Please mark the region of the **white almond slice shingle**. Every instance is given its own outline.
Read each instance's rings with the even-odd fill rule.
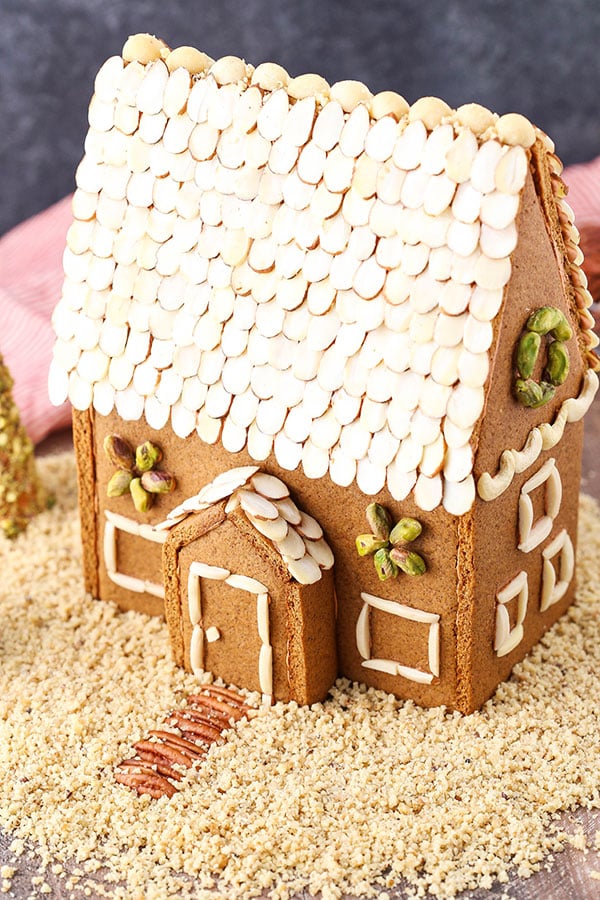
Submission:
[[[420,163],[427,138],[427,131],[424,125],[421,121],[414,121],[409,124],[397,140],[393,153],[393,159],[398,168],[409,171],[416,168]]]
[[[433,418],[425,413],[421,408],[417,408],[412,414],[408,431],[414,440],[426,447],[432,443],[438,438],[441,428],[441,418],[437,417]]]
[[[330,192],[321,181],[316,188],[311,198],[309,207],[314,216],[320,219],[326,219],[336,214],[339,210],[345,195],[341,193]]]
[[[155,114],[143,113],[140,119],[139,129],[137,133],[144,145],[153,145],[158,143],[163,137],[167,123],[167,118],[164,112],[161,111]],[[136,171],[146,171],[149,167],[149,165],[142,167],[138,166]],[[150,163],[150,155],[148,150],[146,149],[148,156],[148,163]]]
[[[323,106],[315,121],[313,129],[313,141],[326,152],[330,151],[339,141],[345,120],[343,110],[341,105],[338,101],[332,100]]]
[[[302,453],[302,465],[304,473],[307,478],[315,479],[323,477],[327,473],[329,465],[329,452],[318,447],[309,439],[303,444]]]
[[[481,220],[483,224],[493,229],[502,230],[515,222],[519,206],[519,196],[516,194],[509,194],[496,190],[482,197],[481,206]]]
[[[484,385],[487,380],[489,372],[489,356],[487,352],[481,352],[473,353],[466,349],[462,349],[458,361],[458,374],[461,382],[470,387],[480,387]]]
[[[334,564],[334,555],[325,539],[323,537],[317,541],[306,540],[305,546],[309,554],[319,566],[322,569],[329,570]]]
[[[425,170],[420,167],[413,169],[407,173],[402,186],[401,195],[401,200],[404,206],[410,209],[417,209],[423,205],[427,188],[431,177]]]
[[[422,412],[427,416],[434,418],[441,418],[445,414],[452,392],[452,388],[447,385],[440,384],[431,377],[427,377],[423,385],[420,396],[419,405]]]
[[[223,367],[222,376],[223,385],[226,391],[233,395],[239,395],[244,393],[249,388],[252,368],[252,364],[248,356],[244,354],[226,359]]]
[[[355,481],[357,464],[354,459],[344,454],[338,446],[331,454],[329,471],[330,477],[333,483],[343,487],[347,487]]]
[[[274,398],[263,399],[259,404],[256,415],[256,425],[263,434],[270,435],[276,435],[282,428],[287,413],[287,409],[285,405]]]
[[[286,204],[293,209],[299,211],[308,207],[315,192],[315,186],[302,181],[296,172],[291,172],[286,178],[283,187],[283,197]]]
[[[264,104],[257,117],[257,129],[261,136],[266,140],[272,142],[281,136],[285,122],[288,116],[289,104],[288,94],[285,90],[281,89],[272,93]]]
[[[144,399],[131,386],[122,391],[116,391],[115,398],[116,411],[122,418],[128,421],[137,421],[141,418],[144,408]]]
[[[443,287],[440,293],[439,303],[441,310],[451,316],[457,316],[464,312],[468,307],[473,293],[473,289],[471,285],[458,284],[449,280]]]
[[[373,205],[370,215],[369,225],[374,235],[380,238],[391,238],[396,234],[397,228],[397,208],[384,202],[378,198]]]
[[[188,144],[189,150],[193,158],[199,161],[209,160],[215,155],[219,135],[219,131],[206,123],[202,123],[195,126],[190,134]]]
[[[270,500],[282,500],[289,496],[289,490],[283,481],[274,476],[264,472],[256,472],[251,478],[251,482],[256,492]]]
[[[136,366],[133,379],[133,385],[136,391],[144,397],[154,393],[159,380],[159,372],[150,362],[146,361]]]
[[[92,384],[103,379],[107,373],[109,365],[109,358],[100,348],[96,347],[95,348],[83,351],[80,356],[76,366],[77,372],[82,379]]]
[[[309,555],[305,555],[304,557],[298,560],[291,560],[287,561],[288,569],[293,578],[301,584],[312,584],[317,582],[321,577],[321,571],[318,565]]]
[[[476,268],[481,256],[479,249],[478,249],[468,256],[463,256],[453,253],[453,259],[451,271],[451,276],[457,283],[469,285],[476,281],[477,275],[477,270]],[[482,266],[485,276],[485,265]],[[489,279],[491,281],[491,274]]]
[[[245,429],[249,427],[254,420],[258,406],[259,398],[248,388],[242,393],[233,397],[232,404],[230,408],[229,417],[235,424]]]
[[[108,379],[104,378],[93,385],[93,407],[100,415],[109,415],[113,410],[115,403],[115,391]]]
[[[365,153],[363,153],[356,162],[355,169],[355,173],[352,186],[354,191],[358,193],[360,197],[367,199],[374,197],[377,190],[377,184],[380,167],[378,163]]]
[[[374,198],[373,194],[370,198],[364,198],[353,186],[343,197],[342,214],[347,223],[352,226],[356,226],[367,225],[369,220],[370,212],[374,202]],[[341,202],[342,198],[339,194],[334,196]],[[317,189],[317,194],[321,189],[321,185]]]
[[[336,444],[340,435],[341,427],[334,414],[331,408],[321,416],[313,421],[310,433],[310,438],[313,444],[318,448],[322,450],[328,450]]]
[[[296,102],[290,110],[284,124],[282,135],[287,142],[298,148],[304,146],[309,139],[312,130],[316,109],[316,102],[314,97],[307,97]]]
[[[316,377],[322,356],[322,350],[312,350],[307,347],[301,354],[296,357],[293,364],[293,374],[302,381],[309,382]]]
[[[183,347],[177,347],[174,352],[173,359],[173,366],[176,372],[184,378],[198,374],[202,355],[199,347],[194,344],[190,344]]]
[[[368,458],[374,464],[380,467],[387,467],[395,457],[398,451],[400,442],[398,438],[393,435],[386,425],[381,430],[374,434],[371,440],[368,451]]]
[[[229,127],[233,120],[233,114],[236,100],[240,92],[238,85],[234,84],[226,84],[219,88],[208,101],[207,122],[214,127],[222,131]],[[216,80],[220,81],[217,75]]]
[[[161,374],[160,382],[156,390],[156,397],[162,403],[169,406],[173,406],[180,398],[183,386],[183,378],[171,368]]]
[[[411,319],[408,333],[410,338],[414,343],[421,344],[430,342],[433,338],[439,315],[437,308],[425,314],[415,313]]]
[[[254,594],[262,594],[267,592],[267,587],[257,580],[245,575],[236,574],[232,574],[225,579],[225,583],[234,588],[242,590]]]
[[[115,109],[113,101],[105,102],[95,94],[90,101],[88,112],[88,121],[91,128],[98,132],[108,132],[112,129],[114,122],[114,113]]]
[[[507,149],[495,141],[487,141],[482,143],[476,155],[471,168],[471,174],[470,178],[472,186],[482,194],[491,193],[495,187],[495,173],[500,161],[505,154]]]
[[[166,84],[163,96],[163,108],[168,117],[173,117],[179,115],[185,110],[192,83],[190,74],[185,68],[181,67],[172,71]]]
[[[493,325],[489,322],[483,322],[477,319],[473,316],[469,315],[466,320],[464,329],[463,342],[466,349],[472,353],[476,354],[485,353],[491,346],[493,339]]]
[[[458,447],[449,447],[446,452],[443,472],[446,480],[452,482],[461,482],[471,474],[473,466],[473,452],[471,447],[468,443]]]
[[[451,515],[458,516],[463,515],[470,510],[475,500],[475,483],[472,475],[470,475],[461,482],[444,481],[443,502],[444,507]]]
[[[295,167],[299,153],[299,148],[288,141],[282,136],[275,141],[269,155],[268,165],[271,172],[277,175],[286,175]]]
[[[196,412],[203,406],[207,392],[207,386],[203,384],[197,376],[193,376],[185,379],[183,385],[181,393],[181,401],[184,407],[192,412]]]
[[[448,403],[447,414],[451,421],[460,428],[467,429],[475,424],[482,412],[484,403],[484,392],[482,387],[478,388],[474,388],[459,384],[453,391]]]
[[[196,429],[197,434],[205,443],[214,444],[218,440],[221,429],[221,421],[218,419],[214,419],[209,416],[205,409],[201,409],[197,416]]]
[[[340,148],[345,155],[352,158],[357,158],[364,149],[365,141],[370,128],[369,114],[366,106],[361,104],[354,109],[347,118],[342,130],[339,141]]]
[[[211,77],[207,77],[196,80],[191,89],[187,104],[187,111],[190,118],[197,122],[205,122],[207,114],[209,95],[217,89],[214,81]]]
[[[466,444],[470,439],[474,428],[471,426],[465,429],[459,427],[453,423],[448,417],[444,420],[443,429],[444,437],[448,446],[448,447],[457,448]]]
[[[125,135],[131,135],[137,130],[139,121],[139,109],[135,106],[131,106],[120,101],[115,108],[114,121],[115,128]]]
[[[438,474],[431,478],[421,474],[417,478],[414,490],[414,501],[419,508],[426,511],[430,511],[438,507],[442,500],[442,477]]]
[[[74,218],[83,221],[90,221],[94,217],[98,201],[98,192],[92,191],[93,192],[86,191],[78,187],[73,194],[72,206],[72,210]]]
[[[92,405],[93,397],[93,387],[91,383],[81,377],[76,371],[72,371],[68,377],[68,398],[75,409],[82,411],[87,410]]]
[[[376,259],[379,265],[389,270],[398,268],[401,264],[404,244],[400,236],[396,235],[392,236],[380,236],[376,249]]]
[[[187,409],[179,402],[171,408],[171,422],[173,430],[178,437],[184,439],[190,435],[194,430],[196,426],[196,414]]]
[[[356,460],[366,457],[371,437],[371,433],[358,421],[356,421],[343,427],[340,439],[340,447],[343,453],[350,458]]]
[[[450,226],[447,237],[448,245],[451,250],[461,256],[467,257],[472,254],[477,247],[480,235],[480,226],[478,222],[468,224],[455,220]]]
[[[209,386],[204,406],[205,410],[212,418],[221,419],[225,416],[229,409],[231,403],[232,397],[225,389],[220,381]]]
[[[400,468],[394,462],[387,468],[387,486],[392,496],[399,501],[404,500],[409,495],[415,484],[417,477],[416,469],[410,472],[406,472]]]
[[[503,301],[504,293],[502,288],[497,288],[493,290],[489,290],[479,286],[476,286],[473,292],[469,308],[470,313],[476,318],[483,322],[490,322],[495,318],[499,311]]]
[[[333,193],[346,191],[352,183],[354,168],[354,160],[344,155],[338,146],[328,153],[323,170],[323,181],[327,189]]]
[[[445,156],[445,170],[449,178],[458,184],[465,182],[469,179],[473,162],[478,150],[478,144],[475,136],[470,130],[466,129],[459,134],[451,145],[447,148]]]
[[[402,271],[405,275],[412,276],[420,275],[426,267],[429,257],[430,250],[426,243],[419,243],[417,244],[405,244],[402,251],[402,258],[401,263]]]
[[[452,386],[459,378],[459,365],[461,350],[460,345],[453,347],[438,347],[433,354],[431,365],[431,376],[438,384]]]
[[[517,229],[513,221],[510,224],[500,230],[484,225],[481,226],[480,246],[483,253],[491,259],[502,259],[511,255],[517,244]]]
[[[432,175],[437,175],[444,171],[446,160],[447,153],[452,145],[454,140],[454,130],[450,124],[436,126],[429,135],[425,144],[421,161],[423,168]]]
[[[162,108],[163,98],[169,75],[168,68],[162,60],[157,60],[146,67],[144,78],[137,91],[136,102],[138,108],[142,113],[157,114]]]
[[[363,400],[359,421],[363,428],[372,433],[379,431],[385,424],[387,416],[387,404],[383,402],[378,402],[365,397]]]
[[[402,187],[406,173],[398,169],[389,161],[385,166],[381,166],[377,175],[376,189],[377,197],[386,204],[395,205],[400,202]]]
[[[123,74],[124,64],[122,57],[119,55],[109,57],[101,67],[96,76],[94,83],[94,92],[105,102],[110,102],[117,98]]]
[[[244,489],[238,491],[237,495],[240,501],[243,510],[254,518],[261,520],[270,520],[274,521],[280,518],[278,509],[271,501],[251,490]]]
[[[464,332],[468,317],[466,313],[458,315],[448,315],[442,312],[438,317],[435,324],[434,339],[438,346],[447,347],[452,347],[456,346],[462,341]]]
[[[498,161],[494,176],[494,186],[503,193],[513,195],[518,195],[524,186],[528,170],[528,159],[527,152],[520,146],[510,148],[502,158]]]
[[[315,316],[323,315],[329,311],[336,297],[336,292],[328,277],[316,283],[309,285],[306,297],[308,309],[311,314]]]
[[[369,300],[373,298],[381,292],[386,278],[386,270],[379,265],[374,257],[370,257],[361,263],[356,272],[353,279],[352,286],[358,295],[364,299]]]
[[[484,195],[474,187],[469,180],[460,184],[456,192],[452,205],[452,213],[459,221],[469,224],[476,222],[479,218]]]
[[[443,435],[439,433],[436,440],[424,447],[423,456],[419,468],[420,474],[433,478],[441,472],[443,466],[446,447],[444,442]]]
[[[297,530],[304,538],[314,541],[320,540],[323,536],[322,528],[316,519],[305,512],[301,512],[299,522],[295,523]]]
[[[302,457],[302,444],[294,441],[284,433],[280,432],[276,437],[274,443],[274,451],[278,464],[284,469],[292,471],[296,469],[299,465]]]
[[[225,449],[231,453],[236,453],[242,450],[246,444],[247,436],[246,428],[239,426],[228,416],[224,423],[221,435],[221,441]]]
[[[133,173],[127,185],[127,201],[134,206],[142,207],[146,208],[151,206],[153,202],[154,177],[151,172]]]
[[[417,469],[421,461],[423,454],[423,445],[410,435],[401,442],[399,450],[395,458],[394,463],[395,467],[399,470],[407,473]]]
[[[387,116],[382,118],[371,126],[366,136],[364,149],[368,156],[380,163],[384,162],[391,157],[399,132],[399,125],[393,117]]]
[[[414,221],[410,226],[414,231],[417,236],[421,238],[422,242],[432,249],[446,246],[448,230],[453,221],[453,217],[451,211],[447,209],[437,216],[430,216],[422,212],[421,210],[413,211]],[[416,243],[416,240],[410,239],[410,235],[403,235],[404,239],[409,243]]]
[[[440,214],[449,207],[453,200],[456,190],[456,183],[449,178],[445,173],[433,175],[428,181],[424,195],[424,210],[429,215],[436,216]]]
[[[291,442],[298,444],[302,444],[307,438],[311,430],[313,418],[306,406],[301,404],[290,410],[287,415],[284,427],[284,432]],[[277,450],[277,441],[276,443],[276,452]]]
[[[276,547],[284,559],[298,560],[303,558],[307,551],[305,543],[301,536],[296,532],[294,528],[288,528],[286,536],[281,540],[276,541]]]
[[[503,287],[508,283],[511,273],[511,263],[509,258],[501,259],[491,259],[481,252],[476,262],[474,269],[474,280],[478,286],[482,287],[488,290],[495,290]]]

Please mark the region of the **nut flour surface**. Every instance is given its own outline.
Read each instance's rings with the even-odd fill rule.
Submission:
[[[548,856],[574,840],[559,829],[556,815],[575,806],[600,807],[600,743],[597,735],[600,659],[600,510],[591,498],[581,497],[577,602],[481,710],[466,718],[437,709],[424,710],[380,692],[338,681],[330,700],[307,709],[281,704],[231,731],[225,745],[212,747],[206,760],[187,773],[174,799],[150,800],[114,783],[112,767],[131,752],[131,747],[194,689],[196,681],[172,664],[165,623],[134,613],[120,613],[111,604],[94,602],[83,591],[73,456],[67,454],[40,461],[41,476],[58,498],[55,508],[40,515],[15,542],[0,539],[0,828],[14,836],[13,850],[18,853],[26,841],[56,876],[64,868],[64,889],[120,898],[249,897],[263,893],[282,899],[304,890],[334,899],[344,894],[394,896],[394,885],[405,879],[413,893],[451,897],[458,892],[532,874]],[[14,869],[4,866],[0,886],[8,894]],[[39,875],[39,895],[52,891]]]

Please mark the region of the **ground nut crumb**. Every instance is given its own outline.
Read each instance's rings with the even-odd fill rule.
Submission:
[[[168,897],[235,900],[262,895],[278,900],[321,892],[323,900],[337,900],[345,894],[390,898],[401,881],[413,896],[454,897],[459,891],[486,888],[532,874],[564,846],[586,847],[579,831],[569,835],[558,815],[579,805],[597,806],[600,748],[597,736],[600,654],[600,511],[592,499],[581,497],[578,563],[578,600],[478,713],[465,717],[439,709],[422,709],[379,692],[338,680],[330,700],[307,709],[281,704],[234,729],[224,745],[214,745],[198,768],[187,770],[175,798],[152,801],[114,783],[112,767],[197,684],[173,664],[164,623],[93,601],[83,593],[73,457],[69,454],[40,461],[40,471],[57,498],[57,507],[40,515],[15,542],[0,541],[0,827],[14,838],[9,848],[15,857],[32,848],[68,892],[127,900],[163,900]],[[47,893],[44,878],[35,875],[38,894]],[[587,840],[600,850],[600,832]]]

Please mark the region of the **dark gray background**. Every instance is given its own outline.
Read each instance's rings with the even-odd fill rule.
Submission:
[[[164,38],[172,47],[190,43],[216,57],[233,52],[254,63],[271,59],[284,65],[293,75],[308,71],[320,72],[331,82],[349,77],[365,81],[373,92],[394,88],[411,102],[423,95],[438,95],[454,106],[475,100],[499,112],[520,111],[553,136],[564,162],[584,161],[600,154],[600,0],[295,0],[79,0],[0,0],[0,232],[68,193],[73,187],[73,171],[81,155],[86,126],[86,112],[95,72],[104,59],[119,51],[128,33],[148,30]]]

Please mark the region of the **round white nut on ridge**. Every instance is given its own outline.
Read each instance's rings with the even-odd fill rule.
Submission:
[[[412,104],[408,112],[408,118],[409,122],[422,121],[426,128],[431,130],[437,126],[443,118],[451,114],[452,110],[444,101],[436,97],[423,97]]]
[[[527,148],[535,144],[536,136],[534,127],[528,119],[522,115],[517,113],[509,113],[500,117],[497,121],[495,126],[498,138],[502,143]]]
[[[145,64],[161,58],[162,52],[166,46],[163,41],[148,33],[140,33],[129,36],[122,49],[122,57],[127,62],[132,62],[136,61]]]
[[[211,57],[191,46],[180,46],[170,52],[165,61],[170,72],[178,68],[186,68],[191,75],[201,74],[209,69],[214,62]]]
[[[363,82],[352,80],[345,80],[334,83],[331,87],[330,94],[331,98],[338,101],[345,113],[350,113],[361,103],[367,103],[371,100],[372,95],[367,86]]]
[[[254,71],[251,78],[251,84],[257,86],[266,91],[275,91],[281,88],[287,88],[290,78],[288,72],[281,66],[275,63],[270,62],[266,62],[259,65]]]
[[[377,120],[391,114],[397,121],[408,114],[410,107],[405,98],[393,91],[384,91],[375,95],[371,102],[371,115],[373,119]]]
[[[297,100],[303,99],[313,96],[318,99],[321,103],[326,102],[330,97],[330,87],[328,83],[322,76],[312,73],[307,73],[291,79],[287,86],[287,90],[290,97]]]
[[[487,108],[477,103],[471,103],[463,105],[456,110],[456,119],[459,124],[470,129],[475,135],[480,135],[493,125],[496,120],[496,116]]]
[[[220,58],[214,62],[210,69],[210,74],[214,77],[217,84],[222,85],[234,83],[244,80],[247,76],[247,67],[245,62],[237,56],[229,55]]]

